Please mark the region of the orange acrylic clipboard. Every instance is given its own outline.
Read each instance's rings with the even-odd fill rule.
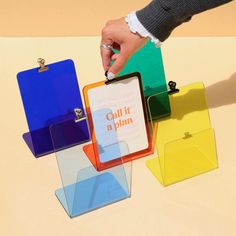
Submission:
[[[157,123],[151,133],[148,122],[146,105],[144,97],[141,78],[140,74],[135,72],[135,73],[128,74],[117,78],[111,81],[102,81],[88,85],[83,88],[83,92],[87,116],[89,124],[91,135],[92,143],[84,146],[83,149],[85,153],[91,162],[98,171],[104,170],[121,164],[120,161],[120,157],[111,160],[105,161],[101,161],[100,157],[99,146],[97,140],[96,133],[93,120],[93,114],[91,110],[91,103],[90,99],[89,94],[92,89],[99,88],[103,86],[113,86],[113,90],[116,85],[120,84],[120,86],[126,86],[126,83],[129,83],[133,79],[138,81],[138,92],[140,95],[140,99],[143,115],[144,124],[147,137],[147,143],[148,143],[147,147],[143,149],[136,152],[132,152],[126,147],[124,152],[122,146],[120,153],[122,157],[123,162],[127,162],[143,157],[153,154],[154,150],[154,143],[157,127]],[[116,92],[119,92],[119,90],[115,89]],[[125,104],[121,104],[121,106],[125,106]],[[109,108],[109,105],[106,107]]]

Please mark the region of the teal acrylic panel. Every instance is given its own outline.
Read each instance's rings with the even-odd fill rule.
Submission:
[[[123,69],[119,74],[119,76],[130,73],[134,72],[138,72],[141,74],[144,92],[145,97],[146,101],[151,96],[155,94],[167,91],[167,87],[162,57],[161,48],[157,48],[153,42],[148,41],[146,45],[134,54],[128,61]],[[168,93],[164,93],[166,94],[160,98],[162,100],[155,100],[157,101],[152,100],[151,106],[151,110],[153,110],[153,115],[152,119],[157,119],[166,116],[170,115],[170,107]],[[160,104],[166,108],[164,109],[159,109]]]

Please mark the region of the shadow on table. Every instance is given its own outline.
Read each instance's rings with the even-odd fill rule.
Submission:
[[[207,87],[206,88],[206,93],[208,105],[209,108],[214,108],[232,104],[236,103],[236,73],[234,73],[229,79],[223,80]]]
[[[191,89],[185,94],[181,96],[176,97],[174,102],[175,106],[172,109],[172,119],[176,119],[181,120],[186,114],[191,113],[197,111],[201,111],[213,108],[219,107],[236,103],[236,73],[234,73],[229,79],[223,80],[207,87],[204,89]],[[204,101],[205,99],[205,95],[206,93],[208,107]],[[169,119],[167,117],[163,119]]]

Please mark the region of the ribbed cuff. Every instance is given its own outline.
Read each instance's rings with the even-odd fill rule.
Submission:
[[[175,28],[181,24],[190,20],[192,16],[199,13],[207,10],[224,4],[233,0],[213,0],[209,1],[205,0],[154,0],[144,8],[136,12],[137,18],[146,29],[153,35],[161,41],[167,39],[173,30]]]
[[[141,23],[138,19],[136,15],[136,12],[132,11],[134,12],[130,12],[125,18],[126,21],[128,25],[131,32],[133,33],[137,33],[142,37],[146,38],[150,38],[152,43],[153,42],[156,46],[156,47],[160,47],[161,46],[161,42],[154,36],[149,32],[146,29]]]
[[[167,6],[165,10],[163,7],[160,3],[159,1],[152,1],[151,3],[141,10],[137,11],[136,14],[138,19],[141,23],[148,31],[162,42],[166,40],[169,36],[174,28],[181,24],[183,22],[179,22],[177,18],[170,14]]]

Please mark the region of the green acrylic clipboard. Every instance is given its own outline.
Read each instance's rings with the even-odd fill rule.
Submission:
[[[130,73],[134,72],[138,72],[141,74],[145,98],[147,102],[149,97],[158,93],[163,93],[162,96],[153,97],[149,104],[150,108],[152,111],[152,119],[158,119],[170,115],[170,106],[168,94],[162,92],[167,92],[167,88],[163,63],[161,49],[156,47],[155,44],[150,41],[148,41],[146,45],[134,54],[128,61],[123,69],[119,74],[119,76]]]

